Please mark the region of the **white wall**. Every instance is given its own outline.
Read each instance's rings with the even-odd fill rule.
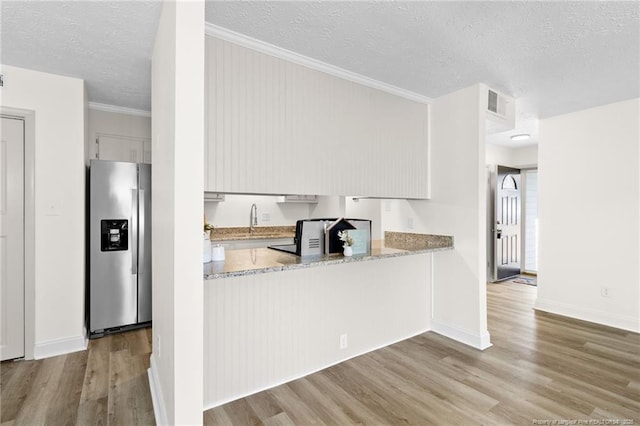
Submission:
[[[416,213],[414,209],[414,204],[406,200],[400,200],[392,199],[383,201],[382,226],[385,231],[406,232],[423,232],[425,228],[416,221]],[[417,204],[426,204],[426,201],[422,201]]]
[[[354,202],[353,197],[329,196],[318,196],[318,203],[278,203],[280,197],[274,196],[227,194],[224,202],[204,202],[204,212],[208,222],[218,227],[249,227],[249,214],[252,203],[256,203],[258,210],[258,226],[292,226],[300,219],[312,217],[347,217],[367,219],[372,220],[372,239],[383,239],[382,214],[382,206],[383,200],[375,199],[360,199]],[[269,217],[268,221],[263,217],[266,213]]]
[[[513,164],[512,167],[519,168],[530,168],[537,167],[538,161],[538,144],[530,146],[514,149],[512,159]]]
[[[310,218],[336,218],[345,216],[345,198],[342,196],[318,196],[318,203],[310,206]]]
[[[640,331],[640,199],[640,99],[634,99],[546,119],[540,121],[539,171],[539,265],[537,309],[634,331]],[[609,288],[609,298],[601,295],[602,287]]]
[[[509,148],[501,145],[486,144],[486,165],[503,165],[512,167],[513,148]]]
[[[454,237],[454,250],[438,253],[433,264],[433,330],[483,350],[490,345],[486,316],[486,182],[485,159],[485,117],[482,106],[486,103],[486,85],[476,85],[436,99],[431,107],[431,200],[421,201],[411,201],[397,200],[384,202],[383,213],[384,229],[390,231],[407,231],[449,235]]]
[[[87,161],[96,158],[96,139],[101,135],[120,136],[151,140],[151,118],[135,115],[89,109],[88,124],[89,122],[89,137],[87,141],[86,154]]]
[[[372,221],[372,231],[371,238],[374,240],[379,240],[384,239],[384,232],[382,218],[382,208],[384,200],[376,199],[358,199],[354,200],[353,197],[345,197],[345,217],[363,219],[368,219]]]
[[[203,302],[201,250],[202,220],[204,125],[204,3],[200,1],[186,2],[168,2],[164,2],[156,38],[152,62],[152,147],[154,164],[152,184],[153,292],[153,352],[151,356],[150,383],[158,424],[202,424],[203,392],[202,380],[203,368]]]
[[[520,148],[511,148],[498,145],[486,144],[486,165],[500,165],[517,168],[526,168],[538,166],[538,145],[534,145]]]
[[[244,195],[226,194],[224,202],[208,202],[204,203],[204,212],[208,222],[218,227],[249,227],[250,208],[254,202],[258,210],[258,226],[290,226],[294,225],[298,219],[308,218],[310,214],[310,204],[304,203],[278,203],[279,196]],[[270,218],[266,221],[265,214]]]
[[[85,167],[84,158],[85,136],[85,99],[84,84],[82,80],[3,65],[4,85],[1,90],[3,112],[8,108],[15,108],[34,113],[35,133],[34,143],[35,173],[34,189],[35,195],[35,252],[32,261],[35,266],[34,282],[35,300],[35,342],[26,342],[28,353],[35,348],[34,357],[40,358],[83,349],[85,345],[84,316],[85,260],[84,253],[85,237]]]
[[[382,200],[376,199],[360,199],[354,202],[352,197],[330,196],[318,196],[318,203],[281,203],[277,201],[282,197],[273,196],[226,194],[225,202],[210,202],[204,203],[204,212],[208,222],[220,227],[244,227],[249,226],[249,214],[252,203],[256,203],[258,210],[258,226],[292,226],[300,219],[312,217],[348,217],[368,219],[372,220],[372,239],[383,239],[382,220]],[[265,220],[264,214],[269,216],[269,220]]]

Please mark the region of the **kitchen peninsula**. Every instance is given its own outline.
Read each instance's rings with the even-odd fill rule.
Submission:
[[[298,378],[356,356],[430,330],[432,265],[438,252],[453,249],[453,237],[386,232],[384,242],[374,243],[370,254],[346,258],[341,255],[320,256],[309,259],[265,248],[227,251],[225,263],[212,262],[204,265],[204,334],[204,402],[207,409]]]
[[[386,240],[372,242],[372,251],[365,255],[357,255],[350,257],[345,257],[340,254],[335,254],[320,256],[301,257],[265,248],[259,248],[227,251],[226,258],[224,262],[212,262],[204,264],[204,279],[207,280],[250,275],[268,272],[273,272],[344,263],[356,262],[434,252],[453,248],[452,238],[447,236],[395,233],[386,232]]]

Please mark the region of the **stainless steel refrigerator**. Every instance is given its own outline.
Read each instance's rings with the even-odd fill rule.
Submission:
[[[89,209],[87,225],[89,229],[87,304],[89,337],[93,338],[116,332],[151,325],[151,165],[99,160],[91,160],[89,170]]]

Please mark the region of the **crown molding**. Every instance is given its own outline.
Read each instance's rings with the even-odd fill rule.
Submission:
[[[428,97],[349,71],[317,60],[248,36],[207,22],[205,22],[205,34],[214,37],[236,44],[316,70],[366,86],[399,96],[414,101],[427,104],[431,104],[434,101]]]
[[[151,112],[149,111],[117,106],[93,102],[89,102],[88,105],[89,109],[106,112],[118,113],[137,116],[151,118]]]

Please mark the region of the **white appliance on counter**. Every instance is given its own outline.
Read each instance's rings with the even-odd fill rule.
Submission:
[[[352,229],[364,230],[366,232],[367,250],[369,253],[371,249],[371,221],[364,219],[324,218],[318,219],[310,219],[298,220],[296,224],[296,234],[294,240],[294,244],[278,245],[268,246],[272,249],[294,254],[300,256],[318,256],[333,253],[337,253],[342,251],[342,245],[337,236],[338,231]],[[326,230],[331,228],[330,235],[326,238]]]

